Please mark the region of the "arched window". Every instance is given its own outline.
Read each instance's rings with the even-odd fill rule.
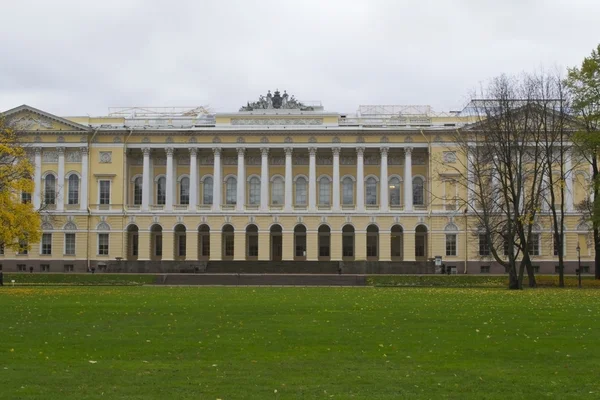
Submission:
[[[185,259],[186,255],[186,230],[185,225],[179,224],[174,228],[175,240],[175,248],[174,255],[175,259]]]
[[[389,181],[389,197],[390,205],[393,206],[398,206],[401,204],[400,201],[400,179],[397,177],[392,177]]]
[[[249,225],[246,229],[246,260],[258,260],[258,249],[259,245],[258,236],[258,229],[256,225]]]
[[[234,177],[229,177],[226,181],[226,204],[231,205],[235,205],[237,201],[237,179]]]
[[[225,225],[222,230],[222,254],[223,260],[232,260],[234,256],[234,230],[233,226],[229,225]]]
[[[307,203],[307,182],[305,178],[303,177],[299,177],[296,181],[296,199],[295,204],[298,205],[306,205]]]
[[[54,175],[50,174],[45,177],[44,196],[45,204],[55,204],[56,202],[56,179]]]
[[[330,181],[328,177],[322,177],[319,181],[319,205],[329,206],[330,204],[331,193],[330,192]]]
[[[180,204],[184,205],[188,205],[189,203],[190,187],[190,179],[187,177],[185,177],[181,179],[180,184]]]
[[[199,242],[198,246],[199,256],[199,260],[209,260],[210,256],[210,228],[206,225],[201,225],[198,230],[199,232],[199,239],[198,237]]]
[[[348,177],[345,177],[342,182],[342,204],[345,205],[353,205],[354,203],[354,191],[353,182],[352,178]]]
[[[79,178],[76,174],[72,174],[69,176],[68,183],[68,204],[72,205],[79,204]]]
[[[403,228],[399,225],[394,225],[391,229],[391,244],[390,242],[391,257],[392,261],[403,261]]]
[[[369,205],[376,205],[377,203],[377,180],[373,177],[369,177],[366,181],[366,204]]]
[[[204,179],[203,188],[203,204],[206,205],[212,205],[213,203],[213,179],[212,177],[208,177]]]
[[[413,177],[413,204],[416,205],[424,205],[424,182],[423,178],[419,177],[415,177],[414,179]]]
[[[294,259],[297,260],[305,260],[306,256],[307,234],[305,225],[297,225],[294,229],[294,240],[295,246]]]
[[[369,225],[367,229],[367,239],[366,244],[367,260],[378,260],[378,242],[379,230],[376,225]]]
[[[261,183],[259,178],[255,176],[250,179],[249,184],[249,204],[252,205],[256,205],[260,204],[260,187]]]
[[[157,200],[156,204],[160,205],[164,205],[166,201],[166,178],[164,177],[160,177],[157,181]]]
[[[342,230],[342,252],[343,260],[354,260],[354,241],[355,237],[354,232],[355,234],[354,228],[350,225],[345,225]]]
[[[142,203],[142,194],[143,188],[142,181],[142,177],[139,177],[134,180],[134,205],[141,205]]]
[[[278,176],[273,179],[271,185],[271,203],[274,205],[282,205],[284,202],[284,182],[282,178]]]
[[[327,261],[330,260],[330,251],[331,233],[330,228],[326,225],[321,225],[318,230],[318,236],[319,256],[319,260]]]

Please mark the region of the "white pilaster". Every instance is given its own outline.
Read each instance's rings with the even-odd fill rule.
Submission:
[[[214,156],[214,160],[213,183],[213,211],[220,211],[221,209],[222,180],[221,175],[221,148],[213,148]]]
[[[404,150],[405,154],[404,177],[404,211],[413,211],[413,199],[412,176],[412,147],[406,147]]]
[[[313,212],[316,211],[316,156],[317,148],[309,148],[309,199],[308,210]]]
[[[80,192],[80,210],[86,211],[88,207],[88,171],[89,167],[88,154],[88,147],[81,147],[81,169]]]
[[[142,205],[141,209],[144,211],[148,211],[149,207],[150,193],[152,189],[150,182],[150,156],[151,148],[143,148],[143,164],[142,187]]]
[[[193,147],[189,149],[190,153],[190,167],[189,178],[190,182],[189,193],[189,204],[188,209],[195,211],[197,208],[197,199],[198,189],[197,184],[198,180],[197,161],[197,148]]]
[[[268,212],[269,208],[269,167],[268,158],[269,148],[261,148],[261,175],[260,198],[260,210],[263,212]],[[286,171],[286,206],[287,204],[287,169]]]
[[[381,151],[380,168],[380,211],[385,212],[389,211],[388,180],[388,147],[383,147],[379,150]]]
[[[35,168],[34,173],[34,188],[33,203],[36,210],[41,208],[41,176],[42,152],[41,148],[37,147],[33,150],[35,151],[34,168]]]
[[[237,188],[236,211],[244,211],[245,207],[245,184],[246,180],[245,167],[245,148],[237,148],[238,155],[237,172]]]
[[[167,155],[166,166],[166,189],[165,210],[170,211],[173,209],[174,197],[174,181],[173,160],[173,156],[174,148],[166,148],[165,150]]]
[[[284,209],[287,213],[292,211],[293,183],[293,175],[292,156],[293,148],[285,148],[285,177],[284,186],[285,194],[284,205]]]
[[[58,175],[57,179],[56,210],[59,211],[63,211],[64,209],[65,172],[65,161],[64,157],[65,147],[57,147],[58,157],[58,169],[57,173]]]
[[[573,186],[572,161],[571,156],[571,152],[567,152],[565,159],[565,174],[564,174],[566,182],[566,191],[565,195],[566,203],[566,211],[570,212],[574,211]]]
[[[474,152],[475,150],[473,146],[468,146],[467,165],[468,192],[467,196],[470,210],[475,208],[475,189],[474,172],[473,167],[474,169]]]
[[[356,181],[357,179],[356,210],[362,213],[365,209],[364,176],[364,147],[357,147],[357,174]]]
[[[333,182],[332,181],[333,189],[333,196],[332,201],[333,199],[332,210],[335,211],[339,211],[340,209],[340,161],[339,157],[340,153],[340,147],[335,147],[332,149],[333,153],[333,178],[332,176]]]

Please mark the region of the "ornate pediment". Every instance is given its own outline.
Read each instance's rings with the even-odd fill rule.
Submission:
[[[74,131],[85,132],[90,130],[90,128],[51,114],[26,105],[22,105],[0,114],[5,117],[8,125],[19,131]]]
[[[240,111],[249,111],[265,109],[297,109],[306,111],[310,111],[314,110],[313,107],[306,106],[295,98],[292,94],[291,98],[284,89],[283,95],[276,89],[273,95],[269,89],[266,96],[260,95],[258,101],[252,102],[248,102],[246,106],[241,106]]]

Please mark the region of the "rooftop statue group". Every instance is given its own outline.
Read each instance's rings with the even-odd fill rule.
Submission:
[[[304,104],[295,99],[293,95],[290,98],[284,89],[283,95],[276,89],[273,95],[269,90],[266,96],[260,95],[259,100],[255,102],[248,102],[246,106],[242,106],[239,111],[249,111],[265,109],[299,109],[305,111],[310,111],[314,108],[305,106]]]

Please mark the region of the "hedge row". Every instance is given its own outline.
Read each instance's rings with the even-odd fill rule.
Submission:
[[[367,284],[378,287],[508,287],[508,276],[458,275],[376,275],[367,278]],[[559,287],[559,277],[554,275],[540,275],[535,277],[538,287]],[[600,280],[595,280],[593,276],[583,276],[582,281],[582,287],[593,287],[600,288]],[[578,278],[573,276],[565,276],[565,286],[570,287],[578,287]],[[523,285],[528,286],[528,279],[525,277]]]
[[[150,274],[72,274],[32,273],[34,274],[22,273],[17,274],[13,273],[4,273],[4,285],[11,285],[13,279],[16,285],[134,285],[153,284],[156,280],[156,275]]]

